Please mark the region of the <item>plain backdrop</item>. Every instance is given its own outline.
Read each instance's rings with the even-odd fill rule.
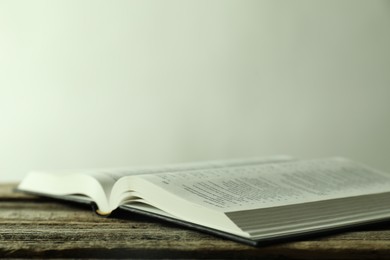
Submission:
[[[76,1],[34,1],[6,0],[0,2],[0,181],[20,180],[27,171],[34,169],[53,169],[113,167],[280,154],[288,154],[302,159],[342,155],[390,172],[390,2],[373,0],[285,1],[206,0]]]

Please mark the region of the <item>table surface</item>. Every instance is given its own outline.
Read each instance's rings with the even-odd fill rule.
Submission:
[[[88,207],[70,203],[61,202],[51,199],[32,196],[13,192],[16,184],[0,184],[0,257],[17,258],[33,257],[38,258],[182,258],[211,258],[226,259],[243,258],[247,259],[264,257],[271,259],[390,259],[390,222],[358,228],[353,231],[290,242],[273,244],[256,248],[191,230],[168,223],[138,215],[119,211],[109,218],[98,217]]]

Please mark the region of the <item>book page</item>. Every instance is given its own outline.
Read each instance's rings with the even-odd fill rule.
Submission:
[[[290,156],[282,155],[276,155],[278,156],[248,158],[240,159],[218,160],[201,162],[187,163],[163,165],[164,166],[135,167],[106,169],[84,170],[76,171],[75,173],[88,175],[92,176],[101,183],[107,197],[110,197],[111,191],[116,181],[123,177],[138,175],[151,174],[163,173],[167,172],[172,173],[192,170],[196,170],[218,168],[231,166],[250,165],[269,163],[274,163],[292,160],[294,159]]]
[[[215,169],[199,170],[185,172],[165,173],[143,176],[142,178],[180,197],[197,204],[225,212],[271,207],[329,199],[385,192],[390,192],[390,175],[341,158],[304,161],[295,161],[271,164],[231,167]]]
[[[107,169],[90,170],[89,173],[90,174],[97,177],[104,176],[103,178],[109,178],[113,180],[111,181],[116,181],[123,177],[128,176],[148,174],[154,174],[168,172],[172,173],[193,170],[197,170],[213,168],[218,168],[232,166],[248,165],[252,165],[268,163],[274,163],[286,161],[294,159],[290,156],[282,155],[277,155],[277,156],[236,159],[216,160],[199,162],[183,163],[162,165],[158,166],[136,167],[125,168]]]

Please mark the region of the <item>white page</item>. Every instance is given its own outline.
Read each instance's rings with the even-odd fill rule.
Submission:
[[[248,165],[253,165],[267,163],[274,163],[286,161],[294,159],[290,156],[282,155],[277,155],[277,156],[234,159],[218,160],[195,162],[186,163],[170,164],[157,166],[135,167],[124,168],[108,169],[91,170],[88,174],[95,176],[102,176],[108,177],[116,181],[121,178],[127,176],[150,174],[162,173],[167,172],[173,173],[174,172],[205,169],[214,168],[218,168],[231,166]]]
[[[184,172],[158,174],[141,176],[145,179],[166,190],[194,203],[225,212],[244,210],[285,205],[352,196],[385,192],[390,192],[390,174],[379,172],[356,163],[340,158],[319,160],[286,162],[282,163],[200,170]]]
[[[75,172],[92,176],[100,182],[108,198],[109,197],[113,186],[117,180],[123,177],[129,176],[149,174],[153,174],[169,172],[170,173],[193,170],[217,168],[232,166],[247,165],[252,165],[268,163],[274,163],[293,160],[293,157],[284,155],[277,155],[277,156],[236,159],[220,160],[186,163],[164,165],[160,166],[138,167],[118,168],[108,169],[82,170]]]

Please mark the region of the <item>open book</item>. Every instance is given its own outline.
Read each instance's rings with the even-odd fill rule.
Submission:
[[[107,215],[117,208],[156,217],[253,245],[257,245],[264,241],[282,239],[390,219],[390,174],[378,171],[343,158],[335,158],[312,160],[296,160],[285,155],[266,158],[217,161],[143,168],[58,172],[30,172],[18,186],[18,190],[62,199],[96,204],[98,214]]]

